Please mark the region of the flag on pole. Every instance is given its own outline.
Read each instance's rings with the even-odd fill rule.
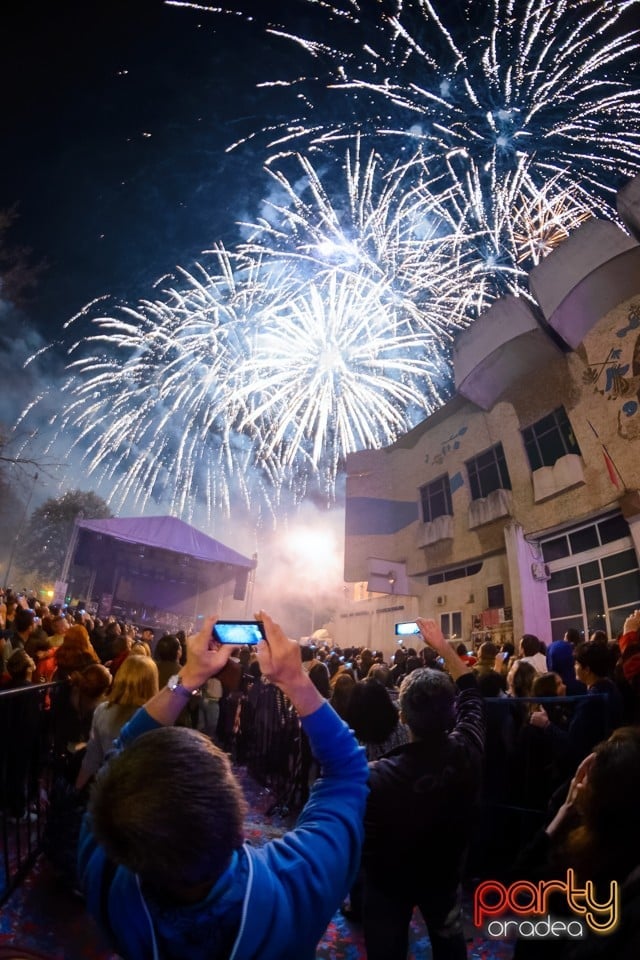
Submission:
[[[611,482],[616,488],[620,489],[620,483],[619,472],[617,469],[613,460],[609,454],[606,447],[601,441],[597,432],[589,420],[587,421],[597,439],[599,440],[601,447],[606,468]]]

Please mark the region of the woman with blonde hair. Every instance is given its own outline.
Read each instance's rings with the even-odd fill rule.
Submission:
[[[105,701],[97,706],[94,712],[88,745],[76,783],[76,788],[80,790],[96,774],[122,727],[140,707],[158,692],[158,670],[155,661],[145,656],[128,656],[122,663],[113,681],[113,686]]]

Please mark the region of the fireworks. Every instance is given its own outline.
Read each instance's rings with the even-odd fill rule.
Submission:
[[[449,373],[443,357],[455,331],[468,323],[460,295],[459,233],[427,185],[426,175],[412,184],[398,166],[386,173],[373,152],[363,163],[357,144],[343,165],[344,188],[332,199],[318,172],[303,156],[296,159],[301,172],[294,186],[281,171],[271,170],[280,196],[271,198],[260,221],[244,227],[250,234],[235,254],[216,248],[213,270],[182,271],[176,283],[161,282],[159,297],[91,318],[91,334],[70,344],[63,409],[54,419],[59,429],[73,432],[89,473],[102,480],[114,503],[142,506],[150,499],[168,500],[171,511],[188,515],[197,500],[228,512],[235,498],[273,510],[285,490],[298,500],[313,488],[331,501],[344,456],[355,449],[387,444],[440,404]],[[483,283],[468,284],[469,310],[482,308]]]
[[[492,294],[526,293],[522,272],[536,263],[541,249],[536,236],[522,238],[529,219],[520,217],[517,243],[505,220],[531,207],[540,192],[553,207],[559,234],[566,234],[577,225],[573,213],[576,204],[596,215],[616,218],[614,195],[622,184],[640,172],[640,90],[634,80],[640,69],[638,30],[626,25],[640,9],[639,0],[445,0],[391,0],[373,5],[361,0],[306,0],[318,35],[310,37],[282,24],[265,25],[267,32],[297,46],[311,66],[307,74],[265,82],[294,93],[296,108],[305,112],[264,130],[272,162],[293,151],[326,153],[353,136],[366,137],[388,161],[419,154],[435,182],[454,199],[451,215],[469,218],[463,227],[471,242],[466,258],[472,270],[497,265]],[[549,182],[553,182],[556,198],[550,196]],[[573,196],[570,212],[566,205],[567,195]]]
[[[310,46],[307,38],[272,27],[269,31],[288,38],[322,62],[328,73],[313,78],[317,83],[349,94],[349,112],[339,110],[340,100],[330,103],[334,121],[292,120],[272,146],[279,149],[295,139],[317,147],[357,132],[411,142],[411,153],[418,142],[430,158],[445,160],[452,151],[465,150],[479,169],[486,170],[495,181],[526,157],[531,175],[539,185],[553,173],[582,182],[604,204],[615,190],[609,176],[630,177],[638,173],[640,95],[633,80],[638,64],[638,30],[623,31],[625,12],[638,6],[638,0],[493,0],[480,4],[474,0],[393,2],[378,5],[378,14],[371,15],[368,4],[354,0],[343,5],[307,0],[308,6],[327,10],[327,23],[338,19],[341,43]],[[297,90],[312,81],[307,77],[290,81]]]
[[[164,500],[175,513],[190,516],[197,500],[229,512],[236,496],[273,511],[286,491],[299,499],[312,490],[331,500],[344,458],[352,450],[389,444],[441,403],[450,386],[449,353],[453,337],[504,292],[527,296],[526,272],[590,215],[616,216],[611,203],[621,181],[640,172],[640,94],[629,80],[638,73],[638,33],[623,28],[627,11],[640,8],[640,0],[439,0],[386,0],[372,5],[364,0],[303,0],[319,36],[304,36],[284,23],[263,23],[267,32],[298,48],[314,67],[311,74],[264,82],[295,94],[298,116],[264,129],[272,191],[233,254],[216,247],[213,266],[182,273],[154,299],[92,319],[93,333],[71,344],[64,406],[54,420],[59,429],[73,429],[88,470],[109,482],[115,503]]]

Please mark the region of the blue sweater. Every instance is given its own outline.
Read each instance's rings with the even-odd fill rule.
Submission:
[[[320,708],[301,722],[322,771],[293,830],[257,849],[245,844],[233,857],[230,865],[203,902],[173,908],[171,918],[142,893],[138,877],[121,865],[103,885],[106,857],[92,834],[90,816],[85,817],[79,844],[79,875],[90,913],[100,920],[107,914],[115,947],[125,960],[162,960],[167,957],[194,960],[197,954],[218,960],[218,927],[240,919],[229,960],[313,960],[318,942],[354,879],[359,863],[368,775],[365,753],[357,744],[351,732],[327,703]],[[159,726],[142,708],[122,730],[121,748],[140,735]],[[211,944],[211,952],[200,953],[194,942]]]

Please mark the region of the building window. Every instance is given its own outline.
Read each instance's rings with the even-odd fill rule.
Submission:
[[[480,562],[428,575],[427,581],[429,585],[436,585],[442,583],[475,575],[482,569],[483,564]]]
[[[532,472],[546,466],[552,466],[562,457],[569,454],[580,455],[580,450],[571,425],[564,408],[560,407],[521,432]]]
[[[504,608],[505,604],[505,593],[503,584],[496,584],[498,585],[488,586],[487,589],[488,608]]]
[[[621,632],[626,617],[638,606],[637,599],[640,594],[640,571],[637,557],[624,518],[617,514],[568,531],[541,542],[544,561],[549,563],[551,575],[547,585],[553,638],[560,639],[568,628],[573,627],[588,637],[594,630],[603,630],[612,638]]]
[[[502,444],[498,444],[473,459],[466,461],[466,466],[469,478],[472,501],[487,497],[493,491],[499,489],[511,489],[511,483],[504,455]]]
[[[420,490],[422,513],[424,523],[429,523],[441,516],[453,516],[450,486],[448,474],[444,475],[429,483],[422,486]]]
[[[440,615],[440,625],[443,636],[448,640],[457,639],[461,639],[462,631],[462,616],[461,612],[453,612],[451,613],[445,613]]]

